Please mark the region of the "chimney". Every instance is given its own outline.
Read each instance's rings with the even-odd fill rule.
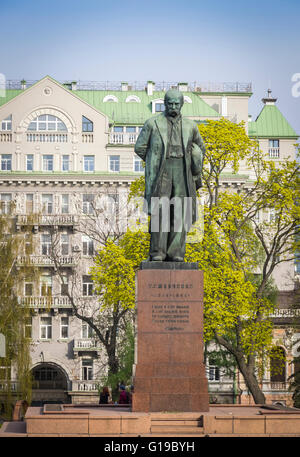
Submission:
[[[154,89],[155,85],[156,84],[152,81],[147,81],[147,94],[148,96],[152,96],[153,94]]]
[[[71,84],[71,89],[72,91],[76,91],[77,89],[77,81],[72,81]]]
[[[26,80],[22,79],[20,83],[21,83],[21,89],[24,90],[26,89]]]
[[[121,91],[128,91],[128,83],[126,82],[121,82]]]
[[[184,82],[179,82],[178,85],[178,90],[182,92],[187,92],[188,90],[188,83]]]

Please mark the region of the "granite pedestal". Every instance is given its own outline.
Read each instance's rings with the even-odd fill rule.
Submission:
[[[143,262],[137,274],[137,335],[134,383],[135,391],[133,398],[132,411],[139,412],[177,411],[186,412],[199,411],[204,412],[209,410],[208,386],[203,359],[203,272],[199,271],[197,263],[171,262]]]

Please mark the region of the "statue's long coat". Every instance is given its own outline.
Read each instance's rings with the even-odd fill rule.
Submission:
[[[161,197],[160,192],[163,173],[166,165],[166,154],[168,146],[168,123],[165,112],[153,117],[146,121],[139,135],[135,145],[135,152],[141,159],[145,161],[145,196],[148,206],[148,214],[151,214],[151,197]],[[205,151],[205,146],[196,124],[191,120],[182,118],[182,141],[184,152],[185,165],[188,196],[193,198],[192,213],[192,224],[196,221],[197,217],[196,204],[196,190],[202,186],[201,175]]]

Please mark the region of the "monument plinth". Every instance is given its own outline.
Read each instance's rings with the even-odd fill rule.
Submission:
[[[172,262],[143,262],[137,276],[137,330],[136,361],[134,381],[135,391],[133,398],[132,410],[136,412],[161,411],[179,411],[183,412],[196,411],[209,411],[208,385],[203,360],[203,272],[199,271],[196,263]]]

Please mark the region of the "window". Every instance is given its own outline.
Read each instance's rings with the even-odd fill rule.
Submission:
[[[164,103],[156,103],[155,106],[155,112],[161,112],[165,111],[165,107]]]
[[[40,295],[43,296],[51,296],[52,292],[52,279],[51,275],[47,275],[45,274],[46,275],[41,275],[40,280]]]
[[[103,102],[118,102],[118,98],[115,95],[110,94],[106,95],[103,99]]]
[[[271,383],[285,383],[286,379],[286,356],[285,351],[282,347],[276,346],[278,347],[274,347],[271,351],[270,362],[270,379]]]
[[[24,290],[25,296],[33,296],[33,283],[31,282],[25,282],[25,285]]]
[[[42,194],[42,201],[43,213],[46,214],[52,214],[53,210],[53,195],[51,194]]]
[[[67,194],[63,194],[62,197],[61,204],[62,204],[61,208],[62,214],[68,214],[69,212],[69,195]]]
[[[216,361],[212,358],[210,356],[209,361],[209,368],[208,366],[209,375],[208,377],[210,381],[219,381],[220,379],[220,370],[219,366],[216,365]]]
[[[116,133],[123,133],[123,126],[114,126],[113,131]]]
[[[26,194],[26,214],[30,214],[33,213],[33,194]]]
[[[64,255],[68,255],[69,253],[69,235],[65,233],[63,234],[61,234],[61,254]]]
[[[12,115],[9,116],[3,120],[2,119],[1,126],[1,130],[4,131],[11,131],[12,129]]]
[[[1,171],[11,171],[12,169],[12,155],[10,154],[2,154],[1,157]]]
[[[272,158],[278,158],[280,157],[280,153],[279,140],[277,139],[269,139],[269,157]]]
[[[84,171],[87,172],[93,172],[94,170],[94,156],[84,156]]]
[[[68,338],[69,328],[69,321],[68,317],[61,317],[60,333],[60,337],[63,338]]]
[[[84,275],[82,280],[83,282],[83,296],[92,296],[93,294],[93,281],[90,276]]]
[[[44,255],[50,255],[51,251],[51,235],[49,234],[42,234],[41,237],[41,254]]]
[[[61,295],[66,296],[68,293],[68,277],[67,275],[63,275],[62,279],[61,288]]]
[[[32,338],[32,317],[26,317],[25,320],[24,330],[24,334],[25,338]]]
[[[93,132],[93,122],[89,120],[89,119],[84,116],[82,116],[82,131],[85,132]]]
[[[43,155],[43,171],[53,171],[53,155]]]
[[[26,157],[26,171],[33,171],[34,169],[34,158],[33,154],[27,154]]]
[[[134,157],[134,171],[137,172],[142,172],[144,171],[143,164],[141,158],[137,157]]]
[[[25,254],[27,255],[31,255],[33,252],[33,248],[32,237],[29,233],[25,233]]]
[[[82,380],[92,380],[93,378],[93,360],[91,359],[82,359]]]
[[[114,172],[119,172],[120,170],[120,156],[118,155],[113,155],[109,157],[109,171]]]
[[[83,247],[82,248],[82,254],[84,255],[93,256],[94,254],[94,244],[92,239],[85,235],[83,235],[82,239],[82,243]]]
[[[67,131],[66,125],[58,118],[55,116],[47,114],[43,115],[41,115],[37,117],[37,118],[30,122],[28,129],[30,131]]]
[[[50,317],[41,317],[40,320],[40,338],[43,339],[51,339],[52,337],[52,318]]]
[[[87,323],[86,322],[82,322],[82,338],[92,338],[94,335],[92,327]]]
[[[83,194],[83,213],[86,214],[93,214],[94,210],[94,195],[92,194]]]
[[[62,171],[69,171],[70,161],[70,156],[68,155],[63,155],[62,158]]]
[[[1,204],[1,213],[4,214],[9,214],[11,211],[12,195],[10,194],[3,194],[5,193],[1,194],[0,202]]]
[[[126,132],[129,133],[136,133],[136,127],[131,126],[127,126],[129,127],[126,127]]]

